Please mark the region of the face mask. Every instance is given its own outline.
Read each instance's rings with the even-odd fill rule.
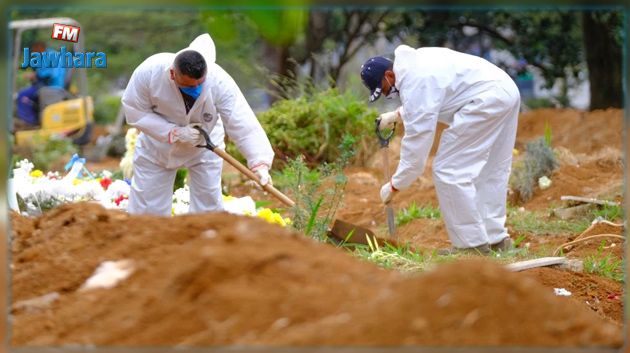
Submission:
[[[198,85],[193,87],[179,87],[180,91],[196,99],[199,97],[202,91],[202,83]]]
[[[394,86],[396,85],[391,84],[387,78],[386,76],[385,78],[390,86],[390,88],[389,93],[385,96],[387,100],[388,99],[393,99],[393,98],[398,96],[399,94],[399,90]]]

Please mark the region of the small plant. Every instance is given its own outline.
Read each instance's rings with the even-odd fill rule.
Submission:
[[[375,240],[368,239],[368,245],[355,245],[352,251],[354,255],[360,258],[371,262],[381,267],[388,269],[393,269],[404,272],[417,272],[424,271],[433,266],[431,257],[426,257],[419,253],[411,249],[408,245],[400,246],[395,246],[387,243],[383,246],[379,246]]]
[[[582,232],[590,226],[591,220],[587,217],[570,221],[558,219],[550,219],[545,216],[534,212],[524,211],[520,212],[514,211],[510,211],[509,216],[507,220],[509,225],[513,228],[515,232],[536,235],[561,234],[578,234]]]
[[[603,255],[604,247],[606,243],[603,240],[597,250],[597,254],[589,256],[584,260],[584,267],[586,272],[602,276],[620,282],[624,282],[624,277],[623,268],[624,270],[623,260],[615,258],[612,254]]]
[[[612,221],[623,219],[624,215],[624,209],[619,205],[610,205],[606,204],[608,205],[603,205],[599,207],[592,212],[595,218],[601,218],[605,220]]]
[[[301,156],[288,162],[287,167],[278,175],[274,179],[278,185],[289,189],[296,204],[291,210],[292,214],[293,227],[311,237],[321,241],[328,241],[328,228],[343,198],[343,192],[347,183],[347,177],[342,172],[354,155],[354,145],[356,140],[353,136],[345,134],[339,147],[339,156],[335,162],[322,164],[316,169],[310,169]]]
[[[414,201],[409,206],[409,207],[401,209],[396,216],[396,224],[400,226],[410,222],[415,219],[438,219],[442,216],[439,210],[430,205],[418,207]]]
[[[548,120],[546,120],[545,125],[544,136],[544,140],[546,145],[551,148],[552,144],[552,130]]]
[[[547,143],[545,138],[540,138],[527,144],[525,158],[514,166],[510,181],[512,188],[517,191],[519,196],[522,201],[528,201],[533,195],[535,186],[539,179],[544,176],[550,176],[559,165],[555,155],[552,149]],[[551,133],[549,133],[549,141],[551,138]]]

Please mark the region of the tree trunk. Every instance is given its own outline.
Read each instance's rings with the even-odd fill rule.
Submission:
[[[622,108],[623,102],[622,79],[622,59],[621,44],[615,36],[615,31],[621,31],[620,20],[620,14],[616,12],[583,12],[583,30],[584,44],[589,75],[590,87],[590,110],[613,107]]]

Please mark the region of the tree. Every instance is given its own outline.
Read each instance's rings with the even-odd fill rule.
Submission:
[[[619,12],[608,12],[596,11],[596,12],[583,12],[583,28],[584,44],[586,51],[586,60],[588,64],[590,85],[591,109],[598,109],[612,107],[623,108],[622,71],[622,54],[621,47],[622,17]]]

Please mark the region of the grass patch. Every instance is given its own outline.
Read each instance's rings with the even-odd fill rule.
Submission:
[[[572,220],[551,219],[535,212],[525,211],[518,211],[510,210],[508,213],[508,217],[507,224],[517,233],[525,233],[535,235],[562,234],[578,234],[584,231],[591,224],[591,220],[587,218]]]
[[[592,213],[595,218],[599,218],[613,222],[617,220],[623,219],[624,215],[624,208],[619,205],[603,205],[592,211]]]
[[[587,273],[595,274],[601,276],[611,279],[618,282],[624,282],[623,261],[624,260],[616,258],[611,254],[603,255],[603,250],[606,243],[607,242],[603,241],[598,248],[597,254],[589,256],[584,260],[584,268]]]
[[[409,207],[401,209],[396,216],[396,224],[400,226],[410,222],[415,219],[441,219],[441,214],[439,210],[431,205],[422,206],[418,207],[414,201],[409,206]]]
[[[422,272],[433,266],[433,262],[430,256],[426,256],[413,250],[407,245],[398,247],[388,244],[381,246],[375,243],[371,243],[368,245],[355,245],[352,251],[353,255],[373,263],[382,268],[397,270],[403,272]]]

